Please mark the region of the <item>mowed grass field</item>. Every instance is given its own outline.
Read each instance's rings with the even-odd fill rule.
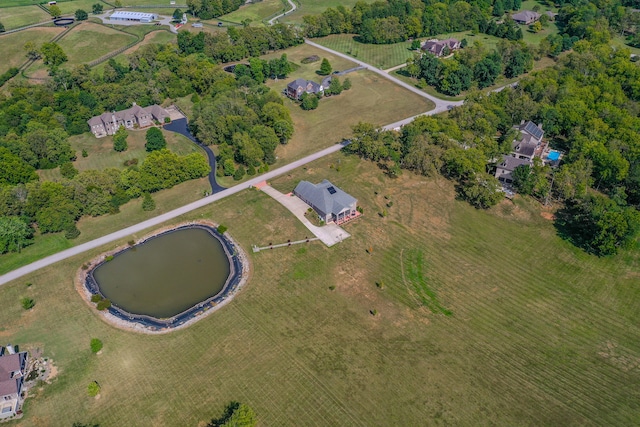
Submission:
[[[69,58],[65,65],[68,67],[89,62],[105,55],[136,40],[136,37],[110,28],[106,26],[89,22],[83,22],[77,26],[61,39],[58,43]]]
[[[101,138],[95,138],[90,132],[70,137],[69,141],[77,156],[74,167],[80,171],[94,169],[102,170],[108,168],[125,169],[124,162],[136,158],[141,164],[148,154],[145,149],[145,142],[146,129],[137,131],[129,131],[127,140],[128,148],[125,152],[117,152],[113,150],[113,136],[108,136]],[[203,152],[200,148],[185,137],[174,132],[170,132],[163,129],[163,133],[167,142],[167,148],[178,154],[183,155],[195,152]],[[57,168],[55,169],[38,171],[42,179],[50,180],[61,177]],[[83,158],[81,154],[83,150],[87,151],[88,156]]]
[[[20,7],[0,7],[0,22],[2,22],[6,30],[9,30],[46,21],[51,19],[51,17],[47,12],[36,6],[22,6]]]
[[[0,63],[0,74],[12,67],[18,67],[27,61],[26,55],[23,47],[25,43],[32,41],[38,46],[53,39],[58,34],[65,30],[57,27],[38,27],[2,36],[0,39],[0,56],[3,60]]]
[[[410,50],[411,42],[406,42],[384,45],[365,44],[358,42],[354,39],[355,35],[345,34],[338,34],[312,40],[317,43],[342,53],[344,53],[381,69],[385,69],[406,63],[407,59],[413,56],[413,51]]]
[[[266,19],[278,13],[290,9],[289,5],[286,10],[283,0],[263,0],[258,2],[244,5],[237,10],[228,14],[221,16],[219,20],[224,20],[234,22],[241,22],[246,19],[250,19],[254,25],[262,24],[262,20]],[[205,22],[217,23],[218,22],[217,18]]]
[[[91,14],[92,12],[92,6],[95,4],[101,4],[106,11],[111,7],[109,5],[99,0],[73,0],[71,1],[58,1],[57,6],[59,7],[63,14],[74,14],[76,10],[81,9]]]
[[[304,15],[310,15],[319,14],[326,10],[329,7],[334,8],[341,5],[350,10],[359,0],[298,0],[294,2],[299,6],[293,13],[279,19],[281,22],[302,23],[302,19]],[[371,3],[375,0],[363,0],[367,3]]]
[[[254,408],[262,425],[322,426],[335,425],[638,425],[640,388],[640,321],[637,253],[601,259],[586,255],[557,237],[551,222],[540,216],[539,205],[525,201],[505,202],[486,213],[455,199],[451,182],[406,174],[391,181],[374,164],[338,153],[271,182],[278,189],[289,192],[301,178],[317,182],[325,177],[357,198],[366,215],[345,227],[352,237],[330,249],[317,242],[249,255],[252,270],[250,283],[229,305],[186,329],[157,337],[119,330],[106,324],[79,298],[72,281],[80,265],[101,251],[84,254],[0,287],[0,332],[5,342],[42,349],[60,370],[52,384],[31,392],[20,425],[69,425],[75,421],[105,426],[204,425],[234,399]],[[248,190],[190,214],[183,219],[205,218],[224,223],[242,247],[304,237],[308,233],[285,209],[261,192]],[[86,385],[95,380],[102,386],[100,399],[87,397]],[[95,337],[105,342],[101,355],[91,355],[88,342]],[[26,295],[35,299],[36,307],[25,313],[18,300]],[[387,208],[387,218],[377,215]]]

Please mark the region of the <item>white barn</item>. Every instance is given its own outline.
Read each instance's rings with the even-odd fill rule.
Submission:
[[[110,17],[110,21],[132,21],[144,23],[150,23],[158,18],[158,14],[138,12],[128,11],[117,11],[112,13]]]

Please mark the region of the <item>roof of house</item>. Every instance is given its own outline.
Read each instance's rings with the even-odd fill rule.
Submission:
[[[139,12],[131,11],[115,11],[110,15],[110,19],[128,19],[132,20],[139,19],[155,19],[157,15],[150,13]]]
[[[538,144],[536,142],[532,142],[528,140],[526,141],[514,141],[512,145],[513,152],[530,157],[534,155],[536,148]]]
[[[147,115],[151,115],[156,118],[162,119],[170,115],[161,107],[155,104],[144,108],[134,104],[131,108],[116,112],[106,112],[99,116],[95,116],[88,120],[89,126],[97,125],[107,123],[112,123],[114,115],[116,119],[125,121],[132,120],[134,117],[139,119],[141,117]]]
[[[422,47],[422,49],[427,51],[436,53],[436,54],[440,55],[446,46],[450,49],[454,49],[459,42],[457,39],[453,38],[443,40],[437,40],[435,39],[426,41]]]
[[[504,156],[503,162],[499,164],[500,168],[508,171],[512,171],[519,166],[525,165],[530,166],[531,164],[530,160],[526,159],[521,159],[511,156]]]
[[[299,78],[287,84],[287,87],[292,89],[294,90],[298,90],[296,89],[300,88],[306,89],[307,84],[307,80],[300,78]]]
[[[299,182],[294,191],[295,194],[324,213],[331,213],[337,215],[345,209],[353,205],[357,200],[334,185],[326,179],[316,185],[312,183],[304,180]]]
[[[12,374],[17,371],[21,371],[21,361],[24,356],[26,356],[26,352],[16,353],[17,354],[5,355],[0,358],[0,396],[18,393],[18,386],[17,377],[13,377]]]
[[[525,10],[527,11],[522,11],[511,16],[513,20],[518,21],[528,22],[532,20],[536,20],[540,18],[540,14],[536,12]]]
[[[535,124],[531,121],[527,121],[527,122],[520,126],[519,128],[520,130],[529,134],[536,138],[538,141],[542,139],[544,132],[540,126]]]

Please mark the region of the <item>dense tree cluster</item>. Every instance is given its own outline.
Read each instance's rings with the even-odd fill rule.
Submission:
[[[249,58],[249,65],[239,64],[234,68],[234,75],[241,81],[244,76],[248,77],[259,83],[263,83],[266,82],[267,78],[286,78],[291,71],[291,65],[286,54],[282,54],[280,58],[276,58],[269,60],[265,60],[258,58]]]
[[[442,60],[429,53],[417,54],[408,61],[407,73],[434,87],[440,92],[449,95],[456,95],[471,88],[476,81],[478,88],[484,88],[493,84],[498,76],[503,74],[508,78],[516,77],[531,70],[533,66],[533,55],[530,48],[522,42],[510,42],[501,40],[497,47],[497,51],[487,52],[478,42],[474,45],[456,53],[453,58]]]
[[[236,10],[246,2],[243,0],[187,0],[187,5],[191,14],[204,20],[211,19],[232,12]]]
[[[601,255],[611,254],[634,238],[640,226],[640,120],[638,116],[640,96],[640,67],[629,60],[629,51],[580,41],[575,44],[574,51],[559,61],[558,66],[543,70],[521,80],[518,86],[484,96],[475,92],[468,96],[464,105],[451,111],[448,116],[421,117],[397,132],[379,130],[369,124],[360,124],[354,128],[353,143],[346,149],[382,165],[390,175],[397,175],[403,168],[425,175],[440,173],[459,182],[459,195],[479,207],[486,207],[496,203],[502,196],[491,173],[497,161],[510,151],[515,134],[512,127],[523,119],[541,123],[553,146],[566,154],[557,170],[536,161],[532,168],[518,168],[514,173],[515,185],[520,192],[544,200],[551,199],[567,205],[558,217],[559,230],[588,251]]]
[[[277,24],[267,27],[229,27],[226,33],[217,33],[213,34],[202,32],[197,34],[186,31],[178,32],[178,44],[180,51],[186,54],[203,53],[214,61],[223,63],[241,60],[250,57],[256,57],[274,51],[301,44],[303,40],[295,27],[283,24]]]

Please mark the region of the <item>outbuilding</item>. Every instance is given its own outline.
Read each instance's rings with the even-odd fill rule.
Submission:
[[[158,15],[152,13],[148,13],[129,11],[116,11],[111,14],[110,19],[112,21],[131,21],[145,23],[150,23],[157,19]]]

